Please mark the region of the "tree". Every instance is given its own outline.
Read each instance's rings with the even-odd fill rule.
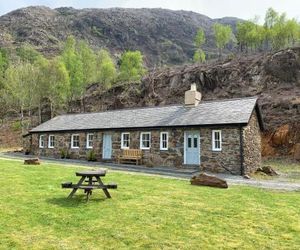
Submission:
[[[24,110],[28,111],[29,118],[31,116],[31,112],[36,104],[37,97],[36,92],[37,80],[36,75],[37,77],[37,69],[32,64],[28,63],[22,63],[20,64],[10,65],[5,73],[5,80],[6,102],[9,103],[10,110],[16,112],[20,117],[20,121],[22,129],[23,134],[25,130],[24,117]]]
[[[265,19],[264,26],[269,29],[271,29],[275,24],[276,23],[278,22],[279,16],[278,12],[276,12],[273,8],[269,8],[266,13],[265,15]]]
[[[47,60],[41,60],[38,64],[39,71],[38,78],[38,84],[36,93],[38,98],[39,121],[41,122],[41,107],[44,102],[50,103],[49,104],[52,118],[56,112],[56,110],[65,108],[68,100],[70,90],[70,86],[69,75],[67,70],[63,62],[57,58],[55,58],[49,61]]]
[[[72,37],[68,37],[61,57],[61,60],[64,64],[68,73],[70,82],[70,90],[68,99],[69,105],[69,109],[71,112],[71,103],[76,99],[81,98],[82,101],[83,94],[86,87],[86,85],[84,82],[83,64],[81,60],[81,58],[78,54],[76,50],[76,42],[74,38]]]
[[[33,63],[42,57],[42,55],[30,45],[26,44],[16,49],[16,53],[22,61],[26,63]]]
[[[293,18],[294,19],[288,20],[287,21],[285,25],[285,28],[288,41],[288,45],[295,45],[295,43],[299,40],[300,36],[300,25],[297,21],[297,20]]]
[[[220,57],[222,53],[222,49],[229,43],[232,38],[232,30],[230,26],[228,25],[223,25],[219,23],[215,23],[213,26],[213,28],[215,39],[216,45],[219,50],[219,55]]]
[[[200,47],[204,44],[206,39],[205,38],[205,34],[202,28],[199,28],[196,34],[194,41],[195,46],[199,48]]]
[[[288,43],[288,34],[286,28],[286,17],[285,13],[282,13],[277,19],[271,30],[272,36],[272,48],[276,50],[282,48],[286,47]]]
[[[193,58],[194,62],[200,62],[198,63],[205,62],[206,58],[206,56],[202,49],[200,49],[196,50],[196,51]]]
[[[120,62],[120,73],[119,78],[124,81],[135,81],[140,80],[142,76],[146,73],[146,69],[143,65],[143,57],[140,51],[127,51],[122,54]]]
[[[114,63],[112,58],[110,54],[107,50],[102,49],[98,52],[97,57],[97,82],[98,80],[103,86],[107,88],[110,87],[115,80],[117,76],[117,71]]]
[[[253,21],[246,21],[242,22],[237,23],[237,32],[236,36],[239,46],[240,51],[244,51],[245,49],[247,52],[249,48],[253,50],[256,50],[263,47],[263,43],[265,38],[265,30],[262,26],[258,24]]]
[[[5,70],[7,69],[8,65],[8,59],[5,51],[0,49],[0,89],[3,88],[3,81]]]
[[[77,47],[78,55],[82,63],[83,71],[83,78],[82,80],[85,85],[95,82],[96,78],[96,70],[97,72],[96,63],[96,56],[93,50],[89,47],[87,43],[83,41],[80,41],[78,44],[78,49]]]
[[[204,62],[206,57],[204,52],[201,47],[205,42],[205,34],[203,30],[204,29],[199,28],[196,34],[194,41],[195,47],[196,45],[197,49],[194,54],[194,56],[193,58],[195,62]]]

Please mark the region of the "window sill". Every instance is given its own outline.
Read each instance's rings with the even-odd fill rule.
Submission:
[[[221,149],[212,149],[213,152],[221,152],[223,150]]]
[[[167,148],[163,149],[165,148],[160,148],[160,151],[168,151],[168,149]]]
[[[79,149],[79,147],[71,147],[71,149]]]

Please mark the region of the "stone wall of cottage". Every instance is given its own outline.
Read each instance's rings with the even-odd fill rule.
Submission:
[[[130,132],[130,148],[135,149],[140,149],[140,132],[151,132],[151,148],[148,150],[143,150],[143,164],[150,167],[155,166],[182,167],[184,162],[184,134],[185,130],[181,128],[174,128],[172,129],[128,131],[124,130],[108,131],[104,133],[111,133],[112,137],[112,162],[116,161],[117,156],[121,153],[121,132]],[[200,132],[200,146],[201,164],[200,169],[215,172],[228,172],[226,169],[235,174],[241,174],[240,141],[240,132],[238,127],[225,127],[205,128],[201,127],[188,130],[196,130]],[[76,159],[87,159],[87,155],[90,150],[86,148],[86,140],[87,132],[73,133],[79,135],[80,139],[80,149],[71,149],[71,137],[72,133],[67,133],[43,133],[45,140],[45,148],[39,148],[39,134],[32,134],[31,145],[27,147],[30,152],[38,156],[46,156],[59,158],[63,155]],[[102,161],[102,145],[103,131],[94,132],[94,145],[93,149],[97,161]],[[217,129],[222,131],[222,151],[212,151],[212,130]],[[169,137],[168,146],[168,150],[164,151],[160,150],[160,132],[168,132]],[[48,141],[49,135],[55,135],[55,144],[54,148],[48,148]],[[248,152],[251,151],[248,144],[245,144],[247,156],[246,158],[248,166],[251,158]],[[252,129],[246,128],[245,135],[247,138],[251,136],[248,131]],[[247,141],[245,137],[245,142]]]
[[[260,129],[256,112],[253,112],[253,113],[247,126],[244,128],[243,133],[243,140],[244,168],[245,174],[248,174],[254,172],[261,164],[261,136]]]
[[[238,127],[216,127],[215,130],[221,130],[222,138],[222,142],[221,151],[212,151],[212,129],[208,128],[204,128],[200,129],[201,143],[201,170],[222,173],[229,173],[241,175],[241,168],[240,145],[240,131]]]

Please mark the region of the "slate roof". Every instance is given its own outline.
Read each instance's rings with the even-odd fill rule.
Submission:
[[[252,112],[256,106],[257,101],[257,97],[244,98],[212,101],[203,101],[196,107],[186,107],[182,105],[176,105],[157,107],[150,107],[130,109],[116,110],[95,113],[75,114],[60,115],[32,129],[30,132],[72,131],[81,130],[108,129],[144,128],[186,126],[195,126],[237,124],[247,124],[250,118]]]

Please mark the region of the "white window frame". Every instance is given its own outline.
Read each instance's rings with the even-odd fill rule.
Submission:
[[[72,134],[71,137],[71,148],[74,149],[78,149],[80,146],[80,137],[79,134]],[[74,148],[74,137],[77,136],[79,137],[78,140],[79,146],[75,146]]]
[[[121,149],[129,149],[130,146],[127,147],[128,146],[124,146],[124,135],[128,135],[128,144],[130,145],[130,133],[128,132],[122,132],[121,135]]]
[[[222,131],[220,130],[212,130],[212,151],[218,151],[216,152],[222,151]],[[220,148],[216,148],[215,145],[215,140],[216,142],[215,137],[215,133],[219,133],[220,143]]]
[[[49,135],[48,138],[48,148],[54,148],[55,142],[55,136],[53,135]],[[51,145],[51,138],[53,138],[53,145]]]
[[[45,146],[45,136],[44,135],[40,135],[39,138],[39,148],[44,148]]]
[[[140,149],[142,149],[149,150],[151,147],[151,132],[141,132],[140,135]],[[141,142],[143,142],[142,137],[143,139],[143,135],[149,135],[149,147],[143,147],[143,143]]]
[[[86,136],[86,148],[88,149],[92,149],[93,148],[94,138],[94,134],[92,133],[88,133]],[[90,141],[89,136],[93,136],[93,139],[91,140]],[[92,146],[91,147],[90,142],[92,142]]]
[[[167,132],[163,131],[165,132],[160,132],[160,150],[168,150],[168,141],[169,137],[168,132]],[[163,137],[164,133],[166,136],[166,147],[163,147]]]

